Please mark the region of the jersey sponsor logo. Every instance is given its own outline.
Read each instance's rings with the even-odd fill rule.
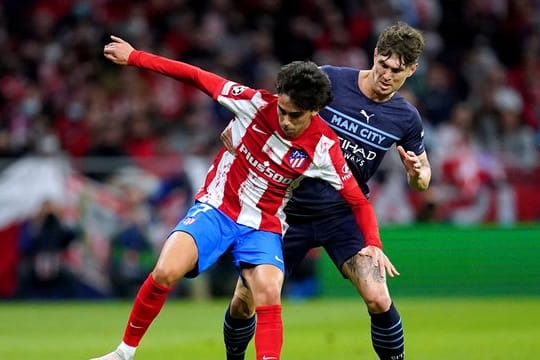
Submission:
[[[337,125],[339,128],[344,129],[351,133],[358,135],[362,139],[366,140],[367,142],[375,144],[380,146],[388,138],[380,133],[376,131],[366,127],[360,125],[349,119],[344,118],[334,114],[331,120],[331,124]]]
[[[372,160],[377,157],[377,153],[371,150],[367,150],[357,143],[355,143],[347,139],[340,137],[340,145],[344,154],[344,158],[357,164],[360,166],[363,166],[366,160]]]
[[[240,153],[244,155],[245,158],[251,166],[255,168],[257,171],[266,176],[272,180],[279,183],[286,184],[291,184],[294,179],[286,177],[270,167],[270,162],[268,161],[261,162],[254,157],[244,144],[241,144],[240,149]]]
[[[366,123],[370,124],[369,123],[370,118],[374,116],[376,114],[369,114],[365,111],[367,110],[362,109],[360,112],[360,114],[364,116],[366,119]]]
[[[306,158],[308,158],[307,154],[305,154],[302,150],[298,150],[298,149],[293,151],[289,157],[289,162],[292,168],[300,168],[304,162]]]
[[[239,85],[232,87],[231,93],[236,96],[240,95],[243,92],[248,88],[247,86]]]

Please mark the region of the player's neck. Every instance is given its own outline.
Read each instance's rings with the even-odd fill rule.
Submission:
[[[372,70],[363,70],[359,72],[358,81],[358,86],[360,91],[368,98],[374,102],[381,103],[385,102],[391,99],[395,93],[395,92],[388,94],[381,94],[377,93],[374,89],[375,89]]]

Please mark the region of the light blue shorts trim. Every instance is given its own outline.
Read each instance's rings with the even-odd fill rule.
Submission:
[[[240,271],[244,267],[266,264],[274,265],[284,272],[284,266],[282,250],[282,238],[280,234],[255,229],[237,223],[215,208],[205,203],[196,202],[188,211],[185,217],[181,219],[171,232],[182,231],[191,235],[195,240],[199,255],[196,269],[188,273],[185,277],[192,278],[205,271],[215,263],[221,255],[227,251],[231,251],[235,267]]]

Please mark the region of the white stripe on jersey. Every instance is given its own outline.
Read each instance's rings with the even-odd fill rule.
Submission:
[[[281,166],[282,160],[290,149],[292,145],[291,142],[281,137],[278,134],[274,133],[267,140],[265,144],[262,149],[264,153],[270,156],[271,159]]]
[[[339,175],[334,166],[328,149],[334,145],[335,141],[323,135],[320,139],[316,147],[312,164],[309,167],[303,174],[307,177],[318,177],[328,182],[337,190],[343,189],[343,183]]]
[[[245,180],[239,187],[238,192],[239,201],[241,209],[236,221],[241,224],[255,228],[259,228],[262,218],[261,210],[259,209],[257,205],[259,201],[264,194],[268,187],[268,182],[259,175],[255,173],[252,169],[249,169],[249,173]]]
[[[223,95],[227,95],[229,92],[231,88],[235,83],[236,82],[228,81],[227,81],[223,87],[221,93]]]
[[[259,109],[268,103],[262,99],[262,95],[260,92],[256,92],[251,99],[234,99],[224,96],[218,96],[217,101],[226,108],[235,114],[235,121],[239,119],[244,128],[246,128],[249,126]]]
[[[217,166],[218,167],[215,175],[211,182],[208,185],[206,189],[206,194],[201,197],[199,201],[208,203],[215,207],[219,207],[223,202],[225,183],[226,185],[228,174],[232,164],[236,157],[228,152],[225,152]],[[212,166],[209,171],[209,172],[214,168]]]
[[[262,107],[268,103],[262,99],[262,95],[260,92],[256,92],[254,96],[250,100],[232,99],[225,96],[218,96],[217,101],[235,114],[235,119],[232,121],[236,121],[242,126],[232,126],[232,143],[234,147],[237,147],[240,143],[259,108]],[[222,92],[224,95],[228,94],[230,87],[236,83],[227,82]],[[226,87],[228,91],[224,91]]]

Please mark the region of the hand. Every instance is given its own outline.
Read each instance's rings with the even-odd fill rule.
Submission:
[[[135,50],[129,43],[122,39],[113,35],[111,35],[112,42],[111,42],[104,46],[104,56],[115,63],[121,65],[127,65],[129,56],[130,56],[131,52]]]
[[[220,135],[220,139],[223,144],[228,151],[233,155],[236,155],[235,149],[233,145],[232,136],[232,131],[229,125],[228,127],[224,129]]]
[[[385,276],[385,271],[391,277],[393,277],[400,274],[381,249],[375,246],[369,246],[365,247],[358,252],[359,255],[371,257],[373,262],[374,266],[378,267],[381,277],[384,278]]]
[[[402,162],[406,170],[410,177],[414,178],[418,178],[421,174],[422,163],[416,154],[412,151],[408,151],[406,152],[402,146],[397,146],[397,150],[400,156]]]

